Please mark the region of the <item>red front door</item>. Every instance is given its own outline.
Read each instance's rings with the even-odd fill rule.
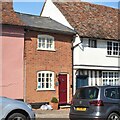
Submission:
[[[60,74],[59,77],[59,104],[66,104],[67,102],[67,74]]]

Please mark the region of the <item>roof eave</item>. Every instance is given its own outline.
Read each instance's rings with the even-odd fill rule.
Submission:
[[[120,39],[110,38],[108,38],[96,37],[84,36],[79,36],[82,38],[92,38],[102,40],[108,40],[119,41]]]
[[[70,32],[57,30],[45,28],[40,28],[28,26],[26,26],[23,28],[30,30],[37,31],[46,32],[55,33],[62,34],[71,35],[75,35],[77,33],[75,32]]]

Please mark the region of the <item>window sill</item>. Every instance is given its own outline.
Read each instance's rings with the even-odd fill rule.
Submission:
[[[55,52],[57,50],[53,49],[45,49],[37,48],[37,51],[50,51]]]
[[[106,57],[109,57],[120,58],[120,56],[116,56],[110,55],[106,55]]]
[[[36,91],[55,91],[55,89],[36,89]]]

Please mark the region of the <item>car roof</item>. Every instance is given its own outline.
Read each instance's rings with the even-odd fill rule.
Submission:
[[[113,87],[116,88],[120,87],[120,85],[115,86],[109,85],[106,85],[102,86],[83,86],[77,89],[84,88],[94,88],[92,87],[101,88],[109,88]]]

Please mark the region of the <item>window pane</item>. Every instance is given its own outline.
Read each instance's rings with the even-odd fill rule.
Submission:
[[[52,77],[52,74],[50,74],[50,77]]]
[[[41,88],[41,84],[42,83],[38,82],[38,88]]]
[[[49,77],[49,74],[47,72],[46,77]]]
[[[44,83],[42,83],[42,88],[44,88]]]
[[[42,73],[42,77],[44,77],[44,73]]]
[[[49,88],[49,84],[47,82],[46,84],[46,88]]]
[[[41,77],[41,73],[39,73],[39,77]]]
[[[46,82],[48,83],[49,82],[49,78],[46,78]]]
[[[45,82],[43,77],[42,80],[43,84]]]
[[[41,82],[41,78],[38,78],[38,82]]]

